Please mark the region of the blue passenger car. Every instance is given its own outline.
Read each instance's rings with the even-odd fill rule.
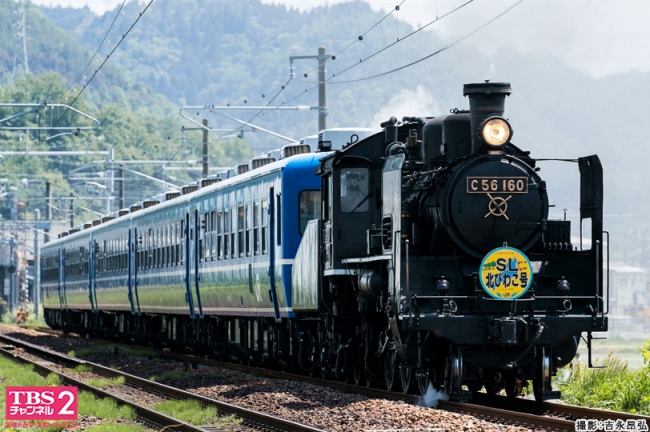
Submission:
[[[42,282],[46,320],[51,326],[84,332],[106,333],[110,336],[127,338],[132,336],[135,328],[157,328],[161,345],[192,333],[186,327],[209,325],[222,326],[229,332],[235,322],[239,328],[247,316],[256,330],[252,337],[264,332],[263,323],[266,319],[279,323],[295,315],[292,309],[291,267],[308,221],[320,217],[320,178],[313,174],[323,154],[303,153],[282,159],[233,177],[172,198],[162,202],[149,200],[118,217],[106,217],[83,230],[70,233],[44,246],[42,252]],[[150,338],[149,330],[141,330],[140,337]],[[217,317],[238,317],[234,319],[211,320]]]

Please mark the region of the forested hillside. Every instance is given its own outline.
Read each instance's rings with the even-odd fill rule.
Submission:
[[[20,18],[15,1],[1,0],[0,5],[0,39],[4,42],[0,48],[0,103],[74,103],[74,108],[97,119],[101,125],[98,131],[71,133],[52,138],[53,132],[0,131],[0,149],[5,151],[86,150],[96,151],[114,149],[116,160],[148,160],[175,161],[201,158],[196,154],[197,142],[182,142],[177,107],[163,95],[125,74],[118,63],[108,62],[90,83],[90,78],[100,62],[94,61],[83,75],[81,74],[94,52],[77,43],[74,33],[58,27],[35,6],[28,4],[25,13],[28,31],[27,44],[27,63],[24,57],[23,40],[15,37],[16,20]],[[83,208],[106,212],[105,190],[96,186],[104,184],[102,179],[93,182],[69,181],[71,171],[88,164],[82,175],[88,176],[108,174],[101,157],[72,157],[8,156],[0,161],[2,183],[0,213],[5,219],[10,217],[11,209],[19,201],[27,204],[26,218],[33,218],[35,208],[44,213],[45,180],[52,181],[54,197],[67,197],[70,193],[95,199],[77,199],[75,213],[76,222],[91,220],[98,216]],[[11,127],[56,126],[89,126],[93,123],[74,113],[58,109],[43,111],[14,119],[2,125]],[[237,140],[225,143],[212,153],[211,162],[215,165],[231,165],[249,159],[251,154],[246,145]],[[128,205],[159,193],[161,185],[127,173],[126,196]],[[167,181],[181,185],[196,178],[196,174],[182,171],[167,177]],[[162,164],[150,165],[126,166],[160,178]],[[21,112],[24,108],[0,107],[0,117],[5,118]],[[68,209],[68,200],[55,200],[55,208]],[[67,215],[55,212],[55,219],[63,219]],[[77,98],[86,83],[83,93]],[[111,209],[117,209],[115,202]]]
[[[89,109],[102,122],[103,148],[114,142],[118,157],[191,159],[199,148],[200,133],[187,131],[185,143],[180,141],[181,105],[317,105],[316,60],[295,61],[295,78],[289,81],[289,56],[316,54],[319,45],[338,56],[328,63],[328,92],[329,126],[374,126],[392,115],[437,115],[468,106],[462,95],[462,84],[487,79],[512,82],[513,94],[506,102],[506,113],[515,128],[514,142],[540,158],[572,158],[598,152],[605,168],[607,225],[621,234],[616,237],[632,256],[645,254],[643,241],[650,226],[643,216],[650,210],[650,202],[642,199],[650,174],[644,165],[645,133],[641,133],[650,98],[647,88],[648,74],[633,72],[600,79],[570,67],[551,55],[507,50],[480,51],[471,43],[480,33],[459,44],[438,36],[434,27],[406,38],[413,28],[392,15],[366,33],[384,17],[359,0],[300,12],[277,5],[266,5],[257,0],[241,1],[155,0],[82,96]],[[61,75],[61,88],[71,85],[106,35],[99,57],[103,60],[138,17],[146,4],[132,1],[118,14],[118,8],[98,17],[88,10],[28,6],[28,46],[30,73],[56,72]],[[24,74],[21,42],[14,37],[15,2],[0,0],[0,64],[4,89],[12,88]],[[574,220],[577,214],[578,177],[576,164],[542,162],[542,174],[548,180],[552,203],[551,217],[562,217],[564,208]],[[272,113],[257,119],[254,123],[295,139],[318,132],[316,111]],[[217,141],[213,133],[213,164],[229,162],[215,159],[218,152],[230,154],[230,161],[249,155],[243,142]],[[245,139],[256,153],[283,145],[282,141],[259,132],[245,134]],[[364,78],[409,64],[441,49],[441,53],[398,72],[373,79]],[[210,125],[226,129],[240,127],[215,113],[209,115]],[[48,145],[97,145],[97,141],[68,138]],[[156,186],[134,183],[134,193],[156,193]],[[255,114],[230,111],[224,113],[247,119]],[[15,139],[2,142],[2,147],[23,145]],[[508,26],[507,16],[491,26]],[[74,160],[66,168],[82,163]],[[468,25],[467,33],[476,30]]]

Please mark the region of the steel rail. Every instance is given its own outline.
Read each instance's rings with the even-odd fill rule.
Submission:
[[[530,428],[540,428],[552,431],[575,431],[575,422],[559,418],[549,417],[512,411],[509,409],[500,409],[482,405],[440,400],[438,406],[440,408],[449,411],[472,415],[487,420],[520,426]]]
[[[382,389],[356,385],[351,383],[339,381],[327,380],[285,371],[275,370],[229,362],[224,362],[189,354],[176,353],[138,346],[162,358],[183,362],[187,367],[199,364],[207,366],[225,368],[251,374],[255,374],[271,378],[282,379],[327,387],[345,392],[353,393],[375,398],[405,401],[415,404],[420,397],[416,395],[390,391]],[[45,327],[37,327],[21,326],[41,332],[61,337],[80,338],[72,333],[64,334],[59,330],[55,330]],[[100,339],[86,338],[85,341],[111,346],[131,348],[137,346]]]
[[[243,419],[283,431],[292,432],[325,432],[320,429],[276,417],[272,415],[253,410],[172,387],[94,363],[67,356],[67,355],[2,334],[0,339],[13,345],[52,359],[58,362],[74,366],[83,365],[91,367],[93,373],[109,377],[124,377],[125,384],[144,389],[150,392],[164,395],[173,399],[182,400],[196,400],[203,404],[216,407],[219,412],[233,414]]]
[[[513,399],[502,396],[489,396],[484,393],[475,393],[473,396],[473,402],[487,405],[491,407],[507,409],[515,409],[518,411],[541,415],[552,415],[559,416],[575,420],[578,419],[589,419],[602,421],[607,420],[645,420],[647,425],[650,426],[650,416],[586,407],[550,402],[546,402],[538,403],[531,399],[515,398]]]
[[[475,392],[471,403],[464,403],[440,401],[438,407],[446,410],[469,413],[476,406],[476,416],[498,420],[506,419],[506,413],[498,410],[496,415],[491,416],[484,410],[489,409],[506,410],[514,415],[518,412],[523,416],[519,418],[513,417],[506,421],[519,424],[538,425],[543,423],[538,416],[547,416],[551,415],[564,418],[565,423],[558,423],[551,419],[545,427],[554,430],[562,430],[568,426],[570,431],[575,431],[575,419],[591,419],[600,421],[621,419],[626,420],[645,420],[650,427],[650,416],[646,416],[635,414],[549,402],[538,403],[532,399],[516,398],[510,398],[503,396],[489,396],[485,393]],[[400,400],[416,404],[419,402],[420,396],[355,385],[339,381],[326,380],[293,373],[218,361],[188,354],[174,353],[146,348],[160,357],[183,362],[187,364],[200,364],[208,366],[226,368],[247,373],[252,373],[272,378],[291,380],[317,385],[377,398],[382,398],[390,400]],[[62,337],[76,337],[45,327],[34,328],[38,331]],[[93,342],[108,345],[129,347],[133,345],[122,344],[98,339],[85,339]],[[532,418],[525,415],[532,415]]]
[[[6,348],[0,348],[0,354],[9,359],[24,364],[32,365],[35,371],[44,376],[51,374],[59,376],[64,384],[77,387],[102,398],[113,398],[118,404],[128,406],[133,408],[139,418],[170,431],[189,432],[206,432],[203,428],[195,426],[159,412],[153,410],[110,393],[48,367],[44,363],[31,360],[12,352]]]

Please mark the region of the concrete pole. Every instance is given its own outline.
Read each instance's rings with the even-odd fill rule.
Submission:
[[[203,159],[202,161],[203,165],[203,177],[206,178],[209,174],[209,139],[207,127],[208,127],[208,119],[203,119],[203,127],[204,125],[203,134],[203,151],[202,155]]]
[[[45,219],[51,223],[52,217],[52,210],[51,205],[52,197],[51,188],[51,184],[48,180],[46,183],[46,206]],[[49,231],[50,233],[50,228],[45,229],[44,242],[45,243],[49,242],[50,238]]]
[[[319,91],[319,132],[327,128],[327,105],[326,82],[326,57],[325,59],[326,51],[326,47],[322,46],[318,50],[319,60],[318,58],[319,65],[318,69]]]
[[[74,206],[73,202],[74,198],[74,194],[72,192],[70,195],[70,218],[69,216],[70,224],[70,228],[73,228],[74,226]]]
[[[120,174],[120,178],[119,183],[120,181],[119,192],[119,209],[124,209],[125,207],[125,188],[124,175],[124,171],[120,168],[119,170]]]
[[[109,178],[109,182],[105,185],[106,197],[106,213],[108,216],[111,212],[111,198],[114,193],[114,146],[112,144],[109,153],[109,168],[107,172]]]
[[[14,299],[15,295],[14,292],[15,280],[14,280],[16,273],[16,262],[14,254],[14,244],[13,239],[10,242],[10,267],[13,267],[14,271],[10,273],[9,282],[9,288],[8,305],[10,313],[13,317],[14,305]]]
[[[39,239],[39,235],[38,231],[34,230],[34,281],[33,285],[34,289],[34,316],[39,317],[39,312],[41,296],[40,280],[41,272],[40,258]]]

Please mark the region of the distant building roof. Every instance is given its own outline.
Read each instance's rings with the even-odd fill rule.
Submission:
[[[625,263],[613,263],[611,264],[610,265],[610,271],[614,271],[620,273],[629,273],[644,274],[648,273],[648,271],[642,268],[633,266],[626,265]]]

